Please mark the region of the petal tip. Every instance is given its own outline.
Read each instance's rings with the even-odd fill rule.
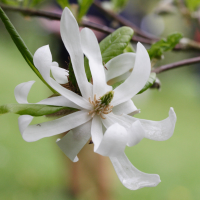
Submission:
[[[175,121],[173,122],[176,123],[177,117],[175,112],[173,108],[174,107],[170,107],[169,113],[169,117],[173,120],[171,121]]]

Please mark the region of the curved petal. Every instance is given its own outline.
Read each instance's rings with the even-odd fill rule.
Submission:
[[[116,123],[117,123],[124,127],[128,130],[130,127],[132,123],[130,123],[128,119],[127,121],[124,117],[125,116],[119,116],[112,113],[110,113],[106,115],[106,119],[101,119],[103,124],[107,129],[112,125]]]
[[[135,145],[139,143],[145,136],[145,131],[142,125],[138,119],[137,121],[136,121],[133,123],[131,125],[127,132],[128,132],[128,133],[127,137],[128,135],[127,146],[129,146],[130,147]]]
[[[43,100],[37,103],[38,104],[44,104],[48,105],[61,106],[74,108],[81,109],[81,107],[75,104],[71,101],[62,96],[54,96],[56,97],[51,97]]]
[[[92,86],[88,81],[85,73],[84,62],[83,52],[82,52],[80,36],[79,29],[77,22],[70,10],[66,7],[63,11],[61,18],[60,27],[61,37],[66,48],[70,56],[73,68],[76,78],[79,87],[83,97],[87,99],[92,96]]]
[[[127,133],[126,129],[122,126],[116,123],[112,125],[106,130],[106,131],[101,141],[101,142],[95,151],[97,153],[104,156],[117,156],[123,152],[124,152],[126,146],[127,140]]]
[[[94,152],[96,152],[96,151],[99,146],[101,142],[103,137],[103,133],[101,120],[99,116],[97,115],[95,115],[92,121],[91,130],[91,134],[92,140],[94,144]]]
[[[110,159],[117,174],[120,180],[125,187],[131,190],[136,190],[145,187],[152,187],[156,186],[161,182],[160,179],[159,175],[155,174],[147,174],[140,171],[132,165],[132,164],[128,159],[124,153],[122,154],[121,154],[116,157],[110,157]]]
[[[140,91],[146,83],[149,77],[151,69],[151,65],[150,60],[148,53],[145,48],[141,43],[138,43],[137,45],[137,49],[135,63],[134,68],[130,76],[126,79],[124,83],[123,83],[114,90],[115,94],[113,99],[112,104],[115,106],[126,101],[130,99]]]
[[[122,75],[123,74],[127,72],[132,69],[133,69],[135,61],[136,54],[134,53],[125,53],[120,55],[116,57],[115,57],[108,62],[107,61],[106,66],[107,70],[105,70],[106,78],[106,80],[107,82],[112,79]]]
[[[28,94],[32,86],[35,82],[36,81],[27,81],[29,82],[25,82],[20,84],[15,87],[14,94],[17,102],[23,104],[29,103],[28,102],[27,100]]]
[[[136,122],[129,121],[131,120],[127,120],[123,117],[126,115],[120,116],[118,116],[111,113],[112,114],[108,114],[110,115],[105,118],[107,119],[102,119],[102,121],[103,125],[107,128],[111,127],[113,124],[117,123],[124,127],[125,128],[127,132],[126,139],[127,143],[125,144],[128,146],[133,146],[139,143],[145,136],[145,131],[142,125],[139,120],[134,121]]]
[[[170,108],[169,113],[169,117],[161,121],[153,121],[149,120],[139,119],[133,117],[127,116],[129,115],[124,115],[125,119],[131,123],[132,122],[139,120],[141,123],[145,131],[145,138],[151,139],[152,140],[163,141],[169,139],[173,134],[175,126],[176,120],[176,115],[173,108]]]
[[[52,56],[48,45],[47,45],[38,49],[35,53],[33,59],[35,65],[40,73],[43,77],[46,82],[53,88],[63,96],[81,107],[87,109],[91,109],[92,107],[89,102],[82,97],[71,91],[63,87],[50,77],[50,71],[52,64]]]
[[[20,131],[24,140],[28,142],[33,142],[45,137],[49,137],[55,135],[65,132],[83,124],[89,121],[91,118],[86,111],[80,111],[73,113],[63,117],[56,119],[55,120],[42,123],[41,124],[29,125],[30,121],[30,116],[26,115],[23,115],[18,118],[18,122]]]
[[[132,100],[128,100],[128,101],[122,103],[118,105],[113,107],[112,110],[115,115],[130,114],[136,111],[138,111],[138,110],[134,104]]]
[[[64,69],[59,67],[57,62],[53,62],[51,66],[51,71],[54,78],[59,84],[64,84],[68,83],[68,74],[69,76],[68,70]]]
[[[58,139],[56,142],[59,147],[65,154],[68,158],[74,162],[77,162],[78,160],[78,159],[77,155],[90,138],[91,134],[90,135],[91,127],[91,121],[88,122],[83,124],[75,128],[71,131],[66,134],[62,139]]]
[[[89,64],[93,80],[93,94],[95,94],[99,97],[103,95],[107,92],[112,90],[112,87],[107,85],[106,80],[104,69],[104,67],[102,63],[103,62],[102,59],[100,50],[98,42],[96,37],[92,30],[91,30],[87,28],[83,28],[81,32],[81,41],[83,53],[85,54],[89,61]]]

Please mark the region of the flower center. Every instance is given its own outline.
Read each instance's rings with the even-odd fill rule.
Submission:
[[[111,100],[112,101],[114,94],[114,93],[115,92],[111,91],[107,93],[103,96],[98,99],[96,97],[96,93],[94,96],[94,100],[92,101],[90,97],[89,99],[89,103],[93,105],[93,110],[91,110],[88,114],[88,115],[92,115],[93,118],[96,114],[98,115],[103,119],[105,119],[104,115],[109,113],[113,111],[112,110],[113,106],[110,105]]]

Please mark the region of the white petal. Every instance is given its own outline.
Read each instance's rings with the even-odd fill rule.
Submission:
[[[92,108],[89,102],[82,97],[71,91],[63,87],[50,77],[50,71],[52,63],[52,58],[50,50],[48,45],[47,45],[38,49],[35,53],[33,59],[35,65],[38,70],[43,77],[46,82],[59,93],[66,98],[85,109],[90,109]]]
[[[140,171],[132,165],[132,164],[128,159],[125,154],[121,154],[116,157],[110,157],[110,159],[119,178],[123,185],[127,188],[131,190],[136,190],[145,187],[152,187],[156,186],[161,182],[160,179],[159,175],[153,174],[147,174]]]
[[[79,29],[77,22],[70,10],[66,7],[63,12],[61,18],[61,24],[60,26],[61,36],[65,46],[70,56],[73,68],[76,78],[79,87],[83,97],[87,99],[92,96],[92,86],[88,81],[85,73],[83,53],[81,47],[81,43]]]
[[[37,103],[38,104],[52,105],[57,106],[71,107],[74,108],[80,109],[82,108],[71,101],[62,96],[54,96],[56,97],[51,97],[43,100]]]
[[[102,122],[105,127],[108,128],[114,124],[117,123],[124,127],[125,128],[127,132],[126,139],[127,143],[125,144],[128,146],[133,146],[139,143],[145,136],[145,131],[142,125],[139,120],[138,120],[134,122],[130,121],[130,120],[125,118],[126,115],[120,116],[115,115],[111,113],[110,114],[106,116],[106,119],[102,119]]]
[[[27,81],[29,82],[25,82],[20,84],[15,87],[14,94],[17,102],[23,104],[29,103],[28,102],[27,100],[28,94],[32,86],[35,82],[36,81]]]
[[[103,136],[102,123],[100,117],[97,115],[95,115],[92,121],[91,130],[91,134],[92,140],[94,144],[94,151],[95,153],[100,144],[102,140]]]
[[[96,37],[92,30],[91,30],[87,28],[83,28],[81,32],[81,41],[83,53],[85,54],[89,61],[89,64],[93,80],[93,94],[95,94],[99,97],[103,95],[107,92],[112,90],[112,87],[108,86],[106,82],[105,72],[104,71],[104,67],[102,63],[103,62],[102,59],[100,50],[98,42]]]
[[[128,100],[128,101],[122,103],[116,106],[114,106],[112,110],[115,115],[130,114],[137,110],[138,110],[134,104],[132,100]]]
[[[146,138],[159,141],[163,141],[169,139],[173,134],[175,126],[176,120],[176,115],[173,109],[174,108],[170,108],[169,113],[169,117],[161,121],[153,121],[149,120],[139,119],[133,117],[127,116],[129,115],[124,116],[127,121],[128,119],[130,123],[135,121],[138,120],[140,121],[145,131],[145,138]]]
[[[139,143],[145,136],[145,131],[142,125],[138,119],[136,122],[132,123],[130,128],[129,128],[127,132],[128,132],[128,139],[127,146],[133,146]]]
[[[107,129],[99,146],[95,151],[97,153],[104,156],[116,156],[124,152],[126,146],[127,140],[127,133],[126,129],[122,126],[116,123],[112,125]]]
[[[57,142],[56,142],[59,147],[65,154],[68,158],[74,162],[77,162],[78,160],[78,159],[77,155],[90,138],[91,134],[90,135],[91,129],[91,121],[88,122],[75,128],[71,131],[66,134],[62,139],[58,139]]]
[[[19,128],[23,138],[25,141],[30,142],[36,141],[40,139],[45,137],[49,137],[55,135],[65,132],[83,124],[90,120],[91,118],[86,111],[79,111],[66,116],[65,116],[61,118],[35,125],[29,125],[30,121],[31,123],[30,116],[24,115],[20,116],[18,119]]]
[[[143,88],[147,81],[149,77],[151,69],[151,65],[150,60],[148,53],[145,48],[141,43],[138,43],[137,45],[137,49],[135,63],[134,68],[130,76],[126,79],[124,83],[123,83],[114,90],[115,94],[112,103],[114,106],[124,102],[130,99],[135,95]]]
[[[107,82],[112,79],[122,75],[123,74],[127,72],[132,69],[133,69],[135,62],[135,58],[136,54],[134,53],[125,53],[120,55],[116,57],[115,57],[109,61],[106,65],[107,70],[105,70],[106,78]]]
[[[101,119],[103,124],[106,128],[108,128],[112,125],[116,123],[117,123],[126,128],[127,129],[129,129],[132,123],[130,123],[128,119],[127,121],[124,117],[125,116],[114,115],[116,114],[110,113],[106,115],[106,119]]]
[[[51,71],[54,78],[59,84],[64,84],[68,83],[68,76],[69,74],[67,70],[59,67],[57,62],[53,62],[51,67]]]

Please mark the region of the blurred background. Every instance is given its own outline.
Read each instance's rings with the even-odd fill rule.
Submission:
[[[75,199],[79,200],[98,199],[98,181],[94,180],[99,173],[106,177],[102,184],[108,187],[109,199],[160,200],[198,200],[200,195],[200,161],[199,157],[200,147],[200,81],[198,71],[199,65],[194,65],[161,73],[158,76],[162,84],[160,91],[151,89],[133,98],[134,103],[142,112],[135,117],[152,120],[161,120],[167,117],[169,108],[173,107],[177,115],[177,121],[174,134],[168,141],[158,142],[144,139],[137,145],[131,148],[126,147],[126,153],[132,164],[143,172],[159,174],[162,182],[157,187],[140,189],[136,191],[130,191],[121,184],[108,158],[100,157],[93,153],[93,145],[89,145],[81,152],[79,164],[74,164],[60,151],[55,142],[59,136],[47,138],[29,144],[23,140],[18,128],[18,115],[10,114],[0,116],[0,200],[41,200],[45,199],[58,200]],[[29,102],[34,103],[51,95],[51,93],[36,76],[28,66],[11,39],[0,20],[0,104],[16,103],[14,96],[14,88],[20,83],[32,80],[36,81],[28,98]],[[154,15],[154,10],[160,1],[156,0],[130,0],[122,15],[130,19],[145,31],[163,37],[177,31],[183,33],[184,37],[196,38],[198,25],[184,18],[178,10],[169,15]],[[22,15],[7,12],[14,25],[30,50],[33,54],[41,46],[49,44],[55,62],[59,59],[63,62],[66,58],[62,57],[62,42],[59,34],[43,28],[40,18],[23,17]],[[191,57],[198,56],[198,52],[189,52],[178,51],[165,53],[165,60],[159,61],[158,66]],[[101,172],[91,170],[90,166],[97,164],[102,164]],[[74,198],[73,184],[78,184],[78,194]],[[47,119],[40,117],[39,121]]]

